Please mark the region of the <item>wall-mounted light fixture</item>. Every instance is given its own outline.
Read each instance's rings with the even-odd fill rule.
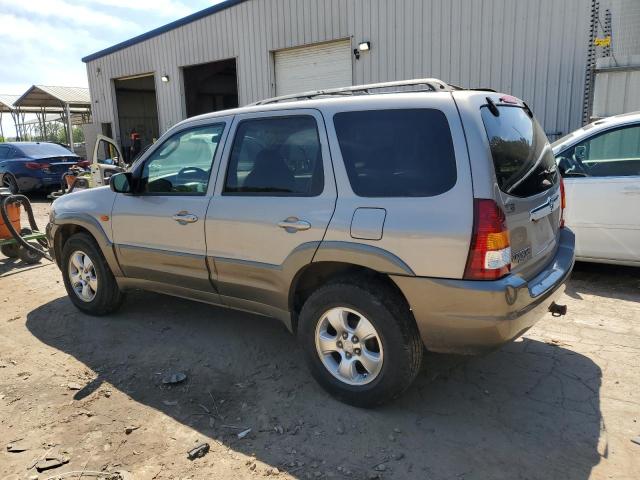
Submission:
[[[165,74],[161,76],[161,81],[165,83],[168,83],[169,81],[170,80],[168,75]]]
[[[372,44],[368,41],[363,42],[359,43],[358,48],[354,49],[354,54],[356,58],[356,59],[360,59],[360,55],[362,52],[366,52],[370,50]]]

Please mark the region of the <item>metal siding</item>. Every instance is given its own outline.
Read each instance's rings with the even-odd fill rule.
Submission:
[[[373,48],[358,61],[352,58],[354,84],[418,77],[440,77],[445,81],[470,87],[489,87],[514,94],[529,103],[547,132],[567,132],[579,127],[589,22],[590,0],[452,0],[248,0],[91,61],[87,65],[95,122],[113,122],[115,127],[111,79],[142,73],[155,72],[157,80],[164,72],[172,79],[167,85],[157,81],[157,100],[160,129],[164,131],[184,117],[180,67],[237,57],[239,103],[243,105],[273,95],[272,51],[351,37],[353,45],[369,39]],[[102,71],[96,75],[98,65]]]

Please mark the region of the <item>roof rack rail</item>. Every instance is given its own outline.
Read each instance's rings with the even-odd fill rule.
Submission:
[[[412,91],[421,91],[442,92],[460,89],[460,87],[450,85],[438,79],[432,78],[423,78],[419,79],[414,79],[361,85],[353,86],[311,91],[281,96],[265,99],[251,104],[253,106],[264,105],[287,101],[306,100],[324,96],[338,96],[343,95],[347,96],[358,95],[363,95],[375,93],[397,93],[395,92],[371,92],[371,90],[386,89],[391,89],[394,87],[407,87],[425,85],[427,89],[415,90]]]

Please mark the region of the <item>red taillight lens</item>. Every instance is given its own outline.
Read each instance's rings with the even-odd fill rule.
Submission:
[[[563,228],[565,225],[564,215],[564,211],[566,207],[566,198],[565,187],[564,182],[562,177],[560,177],[560,185],[561,203],[560,224],[560,228]]]
[[[42,170],[47,169],[51,166],[47,163],[30,162],[26,162],[25,167],[32,170]]]
[[[474,227],[470,249],[464,275],[464,279],[477,280],[494,280],[502,277],[509,273],[511,261],[511,252],[505,215],[493,199],[474,199]]]

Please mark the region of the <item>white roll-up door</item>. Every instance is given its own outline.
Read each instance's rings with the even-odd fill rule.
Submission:
[[[314,90],[347,86],[352,86],[352,53],[350,40],[345,40],[304,47],[294,48],[275,52],[275,72],[276,92],[278,96]]]

